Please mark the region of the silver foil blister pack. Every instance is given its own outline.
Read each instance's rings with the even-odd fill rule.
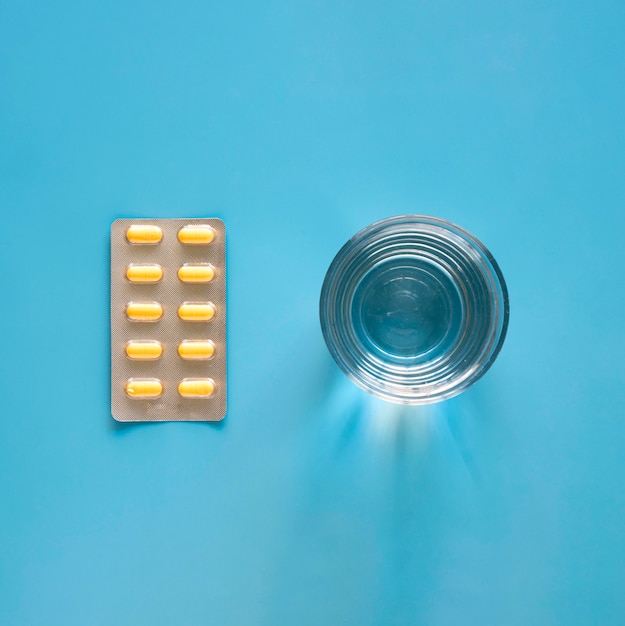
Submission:
[[[123,422],[162,421],[219,421],[226,414],[226,317],[225,230],[223,222],[216,218],[176,219],[118,219],[111,225],[111,407],[113,418]]]

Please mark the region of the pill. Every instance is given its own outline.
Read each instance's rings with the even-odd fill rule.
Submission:
[[[181,266],[178,271],[178,276],[181,281],[187,283],[207,283],[213,280],[215,273],[214,267],[210,264],[192,264],[188,263]]]
[[[162,238],[162,231],[160,227],[153,225],[132,225],[127,229],[126,234],[127,240],[132,244],[158,244]]]
[[[159,341],[151,340],[132,340],[127,343],[125,348],[127,357],[134,360],[155,360],[160,358],[163,351],[161,343]]]
[[[178,347],[179,356],[183,359],[188,360],[207,360],[213,357],[215,350],[215,344],[210,340],[183,340]]]
[[[147,322],[159,320],[162,316],[163,312],[162,306],[157,302],[129,302],[126,307],[126,313],[129,320],[136,321],[143,321]]]
[[[199,224],[197,225],[187,225],[181,228],[178,233],[178,238],[181,243],[189,245],[203,245],[211,243],[214,239],[215,233],[214,229],[208,224]]]
[[[178,384],[178,391],[181,396],[187,398],[207,398],[213,396],[215,389],[215,384],[213,380],[209,378],[185,378]]]
[[[129,281],[135,283],[154,283],[159,282],[163,275],[163,271],[161,266],[157,264],[129,264],[126,270],[126,276]]]
[[[132,398],[145,399],[150,399],[159,397],[162,394],[163,388],[160,380],[155,378],[130,378],[126,383],[125,389],[128,396]]]
[[[185,321],[208,321],[212,319],[215,313],[215,308],[213,304],[209,302],[185,302],[178,308],[178,314],[181,319]]]

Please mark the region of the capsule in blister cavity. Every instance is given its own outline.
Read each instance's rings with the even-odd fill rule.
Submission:
[[[199,321],[199,322],[211,320],[215,314],[215,306],[210,302],[185,302],[178,308],[178,314],[181,319],[185,321]]]
[[[187,225],[180,229],[178,233],[178,238],[180,242],[186,245],[205,245],[210,243],[214,240],[215,233],[214,229],[208,224],[198,224],[196,225]]]
[[[178,384],[178,391],[181,396],[185,398],[209,398],[214,394],[215,388],[215,384],[213,380],[209,378],[185,378]]]
[[[162,393],[163,389],[161,381],[156,378],[130,378],[126,383],[125,389],[126,393],[130,398],[143,399],[151,399],[158,398]]]
[[[126,272],[126,276],[129,281],[135,283],[142,283],[146,284],[159,282],[163,275],[162,267],[158,264],[131,264],[127,266]]]
[[[126,232],[126,236],[129,243],[134,244],[158,244],[162,239],[162,229],[158,226],[146,224],[136,224],[129,227]]]
[[[186,263],[179,268],[178,272],[178,276],[181,281],[185,283],[207,283],[213,280],[215,273],[214,267],[210,264],[196,264]]]
[[[162,306],[157,302],[129,302],[126,307],[126,314],[129,320],[134,321],[151,322],[159,320],[163,314]]]
[[[155,340],[130,340],[125,347],[125,351],[128,358],[134,360],[156,360],[161,357],[163,350],[161,343]]]
[[[187,360],[208,360],[212,358],[215,352],[215,344],[210,340],[183,340],[178,347],[178,353],[181,358]]]

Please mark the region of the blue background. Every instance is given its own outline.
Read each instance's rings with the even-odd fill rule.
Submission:
[[[408,2],[90,2],[3,2],[0,9],[0,262],[2,267],[0,469],[0,624],[433,625],[618,625],[625,623],[624,365],[623,290],[625,203],[625,4],[616,1]],[[452,401],[423,409],[403,409],[371,399],[342,378],[325,349],[317,319],[318,296],[327,265],[347,238],[371,221],[406,212],[443,216],[471,230],[487,244],[502,266],[512,298],[508,339],[496,364],[474,388]],[[222,425],[182,424],[117,425],[109,414],[108,227],[117,216],[205,216],[223,217],[229,235],[229,413]]]

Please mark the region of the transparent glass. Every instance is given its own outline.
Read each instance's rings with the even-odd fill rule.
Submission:
[[[362,230],[346,243],[334,259],[326,275],[320,298],[320,321],[326,344],[340,368],[358,385],[370,393],[389,401],[406,404],[427,404],[451,398],[471,386],[487,371],[501,349],[508,325],[509,307],[507,290],[503,276],[495,260],[483,244],[467,231],[446,220],[422,215],[406,215],[385,219]]]

